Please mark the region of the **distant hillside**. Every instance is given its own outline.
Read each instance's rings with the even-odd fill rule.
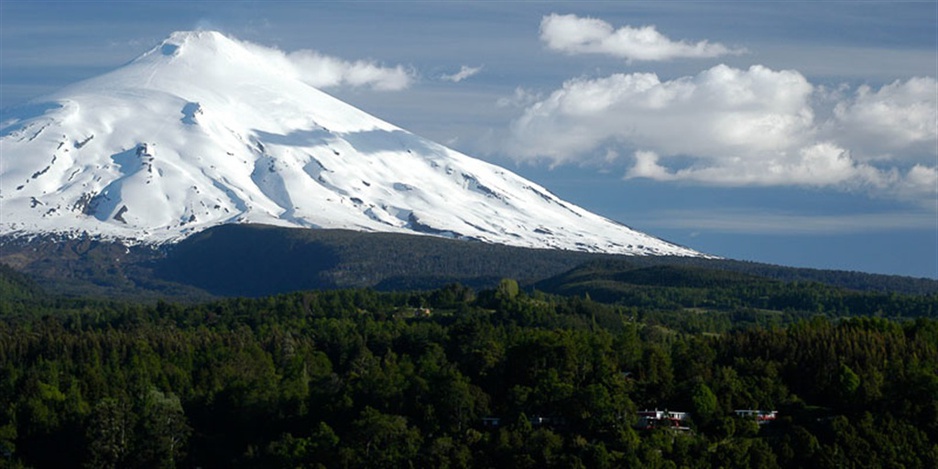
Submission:
[[[122,243],[97,240],[90,238],[65,239],[54,237],[37,237],[32,239],[16,238],[0,238],[0,262],[18,272],[25,273],[47,292],[62,296],[83,297],[105,297],[155,301],[159,299],[192,300],[204,300],[213,297],[208,292],[188,286],[159,279],[152,275],[153,264],[166,254],[161,249],[145,246],[126,246]]]
[[[217,296],[260,296],[299,290],[367,287],[382,290],[408,290],[431,289],[455,282],[475,288],[493,288],[501,278],[514,278],[524,286],[555,290],[561,284],[568,289],[583,281],[611,281],[633,285],[723,287],[767,280],[813,282],[854,290],[918,294],[938,293],[938,281],[852,272],[803,269],[740,261],[669,257],[639,257],[511,247],[502,245],[402,234],[284,228],[259,225],[223,225],[192,236],[181,243],[160,248],[132,246],[86,238],[70,239],[47,238],[0,240],[0,262],[32,276],[44,289],[73,296],[117,296],[148,299],[171,298],[197,300]]]
[[[383,290],[435,288],[453,282],[480,288],[493,287],[502,278],[508,277],[530,282],[568,270],[584,262],[607,256],[567,251],[532,249],[432,237],[385,233],[365,233],[343,230],[316,230],[277,228],[266,226],[225,225],[193,236],[174,246],[155,268],[155,275],[165,280],[192,285],[220,295],[239,295],[258,296],[295,290],[370,287]]]
[[[938,314],[938,294],[933,291],[901,295],[896,292],[860,291],[815,281],[794,280],[786,281],[743,272],[744,263],[679,264],[640,266],[633,262],[607,261],[587,263],[562,274],[536,283],[534,287],[541,291],[566,296],[588,296],[595,301],[644,308],[671,308],[675,310],[698,308],[726,311],[751,310],[782,311],[805,313],[822,313],[837,317],[855,315],[885,315],[897,317],[928,317]],[[818,273],[814,275],[822,280],[826,275],[833,279],[839,278],[837,272]],[[887,277],[883,287],[901,283],[896,279]],[[910,280],[909,286],[927,284]],[[790,277],[798,277],[797,272],[787,272]],[[868,283],[877,284],[871,278]],[[728,270],[728,266],[739,270]]]
[[[814,282],[861,291],[873,291],[918,294],[938,293],[938,280],[934,279],[867,273],[863,272],[790,267],[763,263],[725,259],[691,259],[685,260],[672,257],[661,263],[640,260],[640,265],[656,265],[660,264],[698,266],[746,274],[785,281],[803,281]]]

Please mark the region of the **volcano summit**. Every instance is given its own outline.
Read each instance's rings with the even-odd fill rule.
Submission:
[[[467,156],[391,125],[332,97],[302,81],[296,71],[275,60],[276,51],[228,38],[218,32],[178,32],[141,56],[113,72],[78,83],[23,106],[5,111],[0,122],[0,234],[18,236],[49,234],[69,236],[87,235],[133,243],[157,244],[177,241],[212,226],[235,223],[423,234],[517,246],[625,254],[699,256],[696,252],[633,230],[557,198],[547,190],[503,168]]]

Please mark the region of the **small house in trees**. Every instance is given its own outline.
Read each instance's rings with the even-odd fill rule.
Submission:
[[[636,428],[648,430],[656,428],[669,428],[675,430],[685,431],[689,430],[688,422],[689,414],[685,412],[662,410],[644,410],[638,412],[638,421]]]

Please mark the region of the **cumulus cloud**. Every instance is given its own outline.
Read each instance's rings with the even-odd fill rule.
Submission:
[[[607,166],[610,149],[631,153],[632,161],[625,178],[648,178],[663,181],[686,181],[725,186],[795,185],[838,188],[912,200],[933,200],[938,192],[938,173],[934,157],[938,145],[935,79],[919,78],[893,83],[876,90],[864,86],[846,95],[823,114],[816,110],[818,90],[798,71],[777,71],[757,65],[744,70],[718,65],[698,74],[664,81],[652,73],[617,74],[600,78],[578,78],[564,83],[562,87],[527,107],[513,125],[509,151],[520,160],[547,160],[550,164],[581,163]],[[870,157],[880,150],[892,151],[888,158]],[[830,119],[818,123],[816,114],[831,115]]]
[[[450,81],[456,83],[460,82],[466,79],[479,73],[483,68],[483,66],[471,67],[463,65],[458,72],[453,74],[443,75],[441,78],[446,81]]]
[[[635,151],[635,163],[626,173],[625,178],[646,178],[664,181],[682,180],[721,186],[769,186],[798,185],[816,187],[836,186],[853,190],[870,190],[904,198],[915,198],[929,194],[929,171],[934,172],[935,168],[915,167],[903,175],[896,169],[882,170],[868,164],[855,161],[847,150],[826,142],[799,149],[792,155],[768,155],[763,158],[741,158],[735,157],[710,159],[686,168],[672,169],[659,164],[660,157],[655,152]]]
[[[243,46],[252,50],[257,56],[262,57],[281,69],[291,72],[299,79],[312,86],[322,88],[342,86],[365,87],[381,91],[395,91],[408,88],[415,80],[415,71],[401,65],[390,67],[368,60],[350,61],[320,53],[314,50],[300,50],[287,53],[277,49],[246,42],[242,42]]]
[[[710,43],[706,40],[693,43],[682,41],[674,41],[657,31],[655,26],[632,27],[627,25],[617,29],[603,20],[592,18],[581,18],[575,15],[565,15],[551,14],[542,18],[540,29],[540,37],[549,49],[572,54],[605,54],[630,60],[649,61],[662,61],[677,58],[707,58],[740,53],[745,51],[730,48],[718,43]]]
[[[861,156],[867,158],[890,158],[892,152],[899,150],[918,149],[917,153],[933,157],[938,148],[938,82],[932,77],[916,77],[903,82],[898,80],[877,90],[865,85],[858,88],[854,95],[836,104],[833,121],[829,125],[828,132],[841,135],[855,143],[858,149],[862,149]]]
[[[615,74],[608,77],[594,79],[580,78],[571,80],[545,98],[528,107],[520,118],[513,123],[515,142],[513,153],[522,157],[536,158],[545,157],[560,163],[577,160],[584,154],[609,141],[622,143],[668,155],[686,154],[707,157],[719,157],[729,152],[739,154],[749,151],[773,151],[803,137],[813,123],[813,113],[809,103],[812,87],[802,75],[792,71],[774,71],[758,65],[744,71],[720,64],[695,76],[663,81],[654,73]]]

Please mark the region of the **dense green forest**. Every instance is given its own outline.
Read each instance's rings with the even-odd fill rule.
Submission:
[[[0,267],[0,466],[15,467],[626,467],[938,467],[938,328],[936,296],[860,293],[804,282],[789,283],[683,268],[610,273],[594,264],[551,286],[564,295],[521,289],[513,279],[487,291],[453,284],[431,291],[381,292],[365,289],[298,292],[254,299],[234,298],[191,304],[161,302],[148,304],[65,298],[46,293],[27,277]],[[638,412],[647,408],[688,412],[687,430],[659,427],[640,430]],[[734,414],[737,409],[777,410],[778,418],[765,426]]]

